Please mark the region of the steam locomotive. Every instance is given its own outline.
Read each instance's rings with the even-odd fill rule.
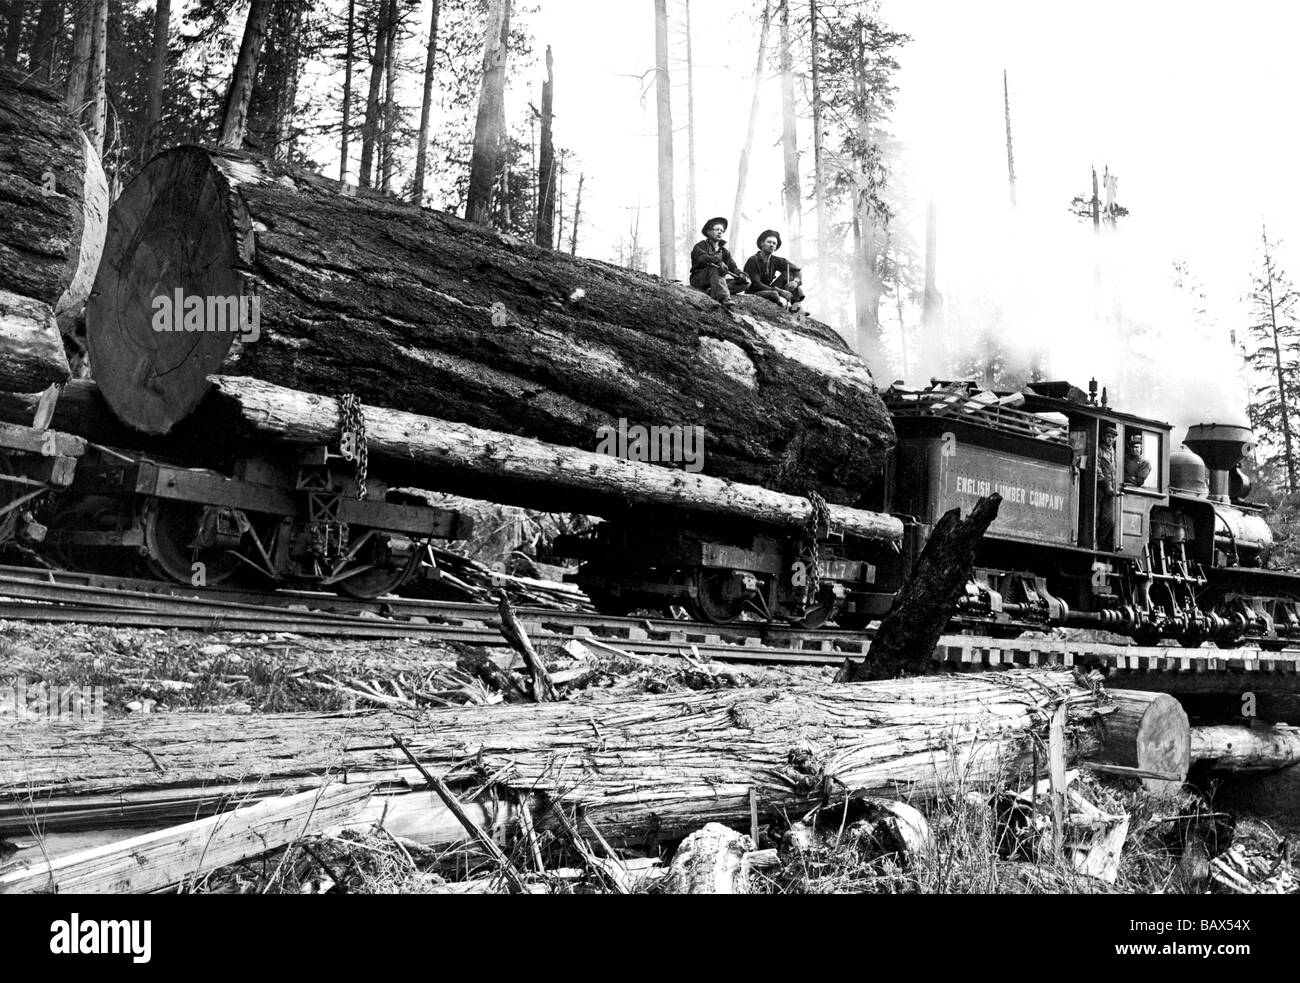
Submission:
[[[973,387],[947,384],[923,392],[892,389],[885,394],[899,439],[887,468],[858,505],[901,517],[906,531],[900,544],[846,542],[831,530],[812,530],[803,538],[739,527],[700,526],[677,516],[640,511],[556,544],[558,551],[583,560],[575,580],[608,614],[678,604],[707,622],[726,623],[742,619],[784,620],[812,628],[831,622],[857,629],[886,614],[940,517],[952,507],[967,512],[983,494],[1000,493],[1002,504],[979,549],[975,569],[958,606],[957,619],[964,627],[1003,638],[1055,626],[1094,628],[1129,636],[1142,645],[1173,639],[1185,646],[1250,644],[1275,650],[1300,637],[1300,576],[1268,569],[1273,537],[1260,509],[1247,503],[1251,486],[1239,466],[1254,443],[1247,428],[1210,423],[1190,427],[1182,449],[1173,450],[1170,425],[1116,410],[1068,383],[1037,383],[1015,394],[978,393]],[[1118,446],[1151,466],[1127,468],[1116,462],[1114,483],[1104,480],[1100,444],[1107,429],[1118,434]]]

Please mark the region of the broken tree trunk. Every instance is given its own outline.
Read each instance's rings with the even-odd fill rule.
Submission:
[[[808,499],[705,475],[676,470],[407,413],[362,406],[371,462],[383,461],[388,481],[484,498],[485,486],[494,502],[560,511],[579,511],[609,516],[621,514],[629,504],[668,507],[688,512],[744,518],[767,526],[806,529],[814,506]],[[336,445],[340,439],[338,401],[291,390],[244,377],[215,376],[216,395],[192,422],[210,433],[232,433],[242,428],[279,442]],[[900,520],[885,514],[833,505],[828,507],[832,530],[860,539],[898,540],[903,532]]]
[[[1285,726],[1241,726],[1218,725],[1192,727],[1191,732],[1191,760],[1216,772],[1270,772],[1300,764],[1300,730]]]
[[[221,714],[155,714],[105,720],[100,730],[17,725],[0,729],[0,833],[22,834],[38,801],[40,822],[50,832],[195,818],[230,796],[258,797],[311,788],[340,773],[356,783],[418,788],[424,781],[392,743],[395,733],[433,775],[451,775],[498,803],[531,793],[580,808],[606,836],[628,839],[682,836],[708,822],[748,824],[752,788],[764,810],[804,810],[832,795],[932,794],[1015,779],[1030,764],[1050,707],[1069,698],[1071,753],[1087,755],[1099,749],[1090,731],[1098,703],[1066,670],[1013,670],[997,673],[921,677],[850,686],[719,690],[530,705],[443,709],[428,713],[260,714],[232,719]],[[441,816],[424,809],[409,836],[423,827],[458,840]],[[495,787],[483,792],[481,775],[496,775]],[[481,807],[465,805],[476,821]]]
[[[830,328],[752,298],[731,318],[702,292],[599,262],[567,256],[431,210],[421,209],[243,153],[183,146],[152,160],[113,206],[105,255],[88,318],[92,367],[105,398],[120,419],[148,433],[165,433],[191,413],[207,390],[210,374],[242,375],[325,396],[355,393],[363,402],[582,448],[595,448],[603,425],[705,427],[703,470],[710,475],[801,493],[816,491],[836,503],[854,502],[895,441],[892,425],[867,368]],[[158,304],[174,301],[176,291],[204,300],[256,295],[261,306],[256,341],[200,316],[203,332],[153,330]]]
[[[925,673],[930,667],[932,654],[970,578],[977,548],[987,528],[996,518],[1002,497],[996,493],[978,500],[964,521],[958,509],[949,510],[937,523],[907,581],[899,592],[889,613],[883,620],[872,642],[868,656],[849,672],[847,681],[854,682]]]
[[[52,311],[46,304],[0,289],[0,391],[34,391],[69,379],[70,371],[59,330]]]
[[[0,69],[0,288],[47,304],[61,320],[75,316],[91,290],[101,254],[109,209],[108,189],[99,159],[54,89],[7,69]]]

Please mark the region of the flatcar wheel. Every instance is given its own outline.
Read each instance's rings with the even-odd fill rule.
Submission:
[[[407,581],[418,567],[420,562],[420,551],[414,550],[408,560],[395,566],[380,565],[346,578],[337,582],[333,586],[338,593],[358,599],[369,600],[393,593]]]
[[[700,620],[715,624],[727,624],[739,619],[744,609],[744,598],[728,598],[724,593],[733,575],[728,571],[722,571],[698,569],[693,573],[693,582],[696,595],[691,605],[692,610]]]
[[[204,507],[184,502],[151,498],[144,506],[141,515],[144,538],[146,566],[159,578],[187,585],[194,584],[196,574],[201,571],[202,581],[198,586],[215,586],[227,581],[244,565],[225,548],[207,548],[191,546],[198,533],[198,526]]]
[[[830,609],[824,605],[819,605],[806,612],[803,617],[792,621],[795,626],[808,630],[818,630],[825,626],[830,619]]]

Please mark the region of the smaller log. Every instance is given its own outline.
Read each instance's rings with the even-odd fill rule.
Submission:
[[[1164,693],[1118,690],[1106,690],[1115,710],[1100,717],[1097,729],[1101,747],[1088,760],[1165,776],[1141,778],[1148,791],[1159,793],[1177,791],[1186,779],[1191,757],[1191,730],[1187,715],[1177,700]]]
[[[987,528],[996,518],[1002,497],[995,493],[978,501],[964,521],[958,509],[949,510],[937,523],[907,581],[899,592],[890,611],[883,620],[865,659],[850,669],[847,682],[859,682],[923,674],[929,670],[933,653],[971,575],[976,550]]]
[[[142,893],[177,885],[212,870],[277,849],[300,838],[337,828],[361,810],[372,791],[368,785],[336,785],[285,797],[270,798],[217,815],[68,855],[50,862],[40,861],[0,875],[0,894],[50,892],[63,894]]]
[[[1216,772],[1270,772],[1300,764],[1300,730],[1284,726],[1241,726],[1219,725],[1191,727],[1190,753],[1192,761]]]
[[[9,392],[32,392],[44,389],[50,385],[68,381],[71,373],[53,311],[47,304],[0,288],[0,389]]]
[[[622,514],[630,504],[671,508],[693,513],[730,516],[781,528],[806,529],[815,508],[810,500],[703,474],[648,464],[424,416],[365,405],[363,409],[371,466],[378,472],[382,461],[394,475],[389,482],[459,493],[527,507],[605,515]],[[218,394],[193,416],[196,421],[208,414],[212,432],[227,432],[241,423],[263,439],[291,443],[336,445],[340,439],[338,402],[331,398],[305,393],[246,377],[212,376]],[[830,529],[858,539],[896,541],[902,537],[902,522],[891,515],[829,504]]]

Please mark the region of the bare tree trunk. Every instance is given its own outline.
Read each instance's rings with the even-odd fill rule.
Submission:
[[[22,24],[26,9],[26,0],[12,0],[7,5],[7,28],[3,54],[4,63],[16,67],[21,40]]]
[[[1007,158],[1010,204],[1014,209],[1017,203],[1016,198],[1016,185],[1012,138],[1012,133],[1008,83],[1006,70],[1004,70],[1004,100]]]
[[[942,298],[937,289],[937,208],[934,202],[930,201],[927,208],[925,276],[922,306],[922,327],[925,350],[936,356],[942,371],[946,371],[948,355],[943,330]]]
[[[668,61],[667,0],[655,0],[656,102],[657,107],[660,276],[667,280],[676,280],[675,208],[673,144],[670,79]]]
[[[753,145],[757,118],[764,61],[770,26],[770,5],[768,0],[764,0],[759,43],[754,82],[754,87],[746,134],[746,138],[739,162],[737,187],[732,220],[728,234],[731,241],[738,241],[742,222],[743,203],[748,174],[750,157]]]
[[[356,0],[348,0],[347,33],[345,51],[345,75],[342,108],[340,165],[340,181],[348,184],[349,147],[354,50],[355,8]]]
[[[395,94],[396,52],[399,37],[398,32],[401,16],[397,0],[389,0],[389,19],[385,58],[385,95],[381,141],[381,155],[382,191],[387,194],[392,194],[392,182],[395,170],[395,147],[397,123],[397,111]]]
[[[875,176],[871,163],[867,161],[859,166],[854,197],[855,281],[857,353],[870,364],[880,366],[884,360],[879,313],[879,307],[882,285],[878,270],[878,237],[874,210]],[[854,63],[854,70],[857,108],[859,113],[858,138],[865,154],[872,141],[866,73],[866,53],[862,25],[859,19],[857,37],[857,57]]]
[[[570,242],[570,254],[576,256],[576,251],[581,213],[582,191],[585,176],[585,172],[580,172],[578,185],[575,200],[573,223]]]
[[[693,52],[690,9],[690,0],[684,0],[685,14],[687,77],[687,111],[688,157],[687,222],[688,228],[693,230],[699,227],[697,208],[697,175],[695,133],[695,118]]]
[[[220,147],[237,149],[242,145],[247,119],[247,114],[255,82],[258,62],[272,5],[271,0],[252,0],[234,73],[230,83],[220,137],[218,143]]]
[[[64,5],[62,0],[51,0],[40,5],[40,13],[31,45],[29,49],[29,62],[32,73],[40,81],[50,83],[53,78],[53,66],[56,61],[55,54],[62,26]]]
[[[146,130],[147,149],[145,157],[151,156],[159,142],[158,133],[161,117],[163,87],[166,73],[170,17],[170,0],[157,0],[155,11],[153,50],[148,86],[148,96]]]
[[[818,0],[810,0],[810,35],[811,95],[813,124],[815,200],[817,214],[818,254],[819,276],[826,277],[826,244],[829,238],[829,223],[826,211],[826,190],[823,161],[822,104],[821,96],[818,33]]]
[[[103,157],[107,119],[106,58],[106,44],[108,9],[108,0],[96,0],[93,15],[91,40],[92,56],[90,80],[90,106],[91,110],[89,138],[92,146],[98,155]]]
[[[787,237],[790,244],[790,259],[798,266],[802,266],[801,235],[801,196],[795,111],[795,90],[789,26],[789,0],[781,0],[780,13],[780,54],[782,109],[782,140],[784,164],[784,176],[783,195]]]
[[[389,0],[378,0],[378,16],[371,62],[367,105],[362,135],[362,151],[359,180],[361,188],[372,187],[372,175],[374,168],[374,156],[380,125],[381,106],[380,97],[384,67],[386,63],[386,50],[388,31]]]
[[[476,124],[466,211],[466,219],[479,224],[490,224],[492,191],[500,161],[504,124],[504,96],[511,7],[511,0],[489,0],[489,12],[484,50],[482,82]]]
[[[1275,358],[1275,370],[1278,388],[1278,397],[1281,426],[1284,444],[1284,455],[1287,471],[1288,491],[1294,493],[1297,489],[1296,463],[1293,448],[1292,434],[1289,419],[1286,378],[1281,352],[1281,343],[1277,318],[1276,300],[1273,289],[1274,275],[1273,259],[1266,234],[1266,227],[1263,227],[1264,250],[1266,279],[1269,301],[1269,325]]]
[[[295,141],[294,123],[298,83],[301,66],[301,39],[303,14],[306,8],[305,0],[278,0],[271,16],[262,62],[261,78],[250,104],[248,130],[263,154],[285,161],[291,160]]]
[[[545,248],[551,248],[555,245],[554,230],[556,195],[555,157],[553,139],[553,62],[551,48],[548,44],[546,51],[546,62],[547,78],[543,85],[542,94],[539,175],[540,187],[535,236],[536,244]]]
[[[429,127],[436,62],[436,52],[440,6],[440,0],[433,0],[429,40],[427,49],[420,126],[417,148],[416,165],[412,201],[418,205],[423,203],[429,134]]]
[[[75,11],[74,41],[72,57],[65,95],[65,105],[71,114],[80,122],[85,104],[85,93],[91,58],[92,24],[95,0],[77,0]]]

